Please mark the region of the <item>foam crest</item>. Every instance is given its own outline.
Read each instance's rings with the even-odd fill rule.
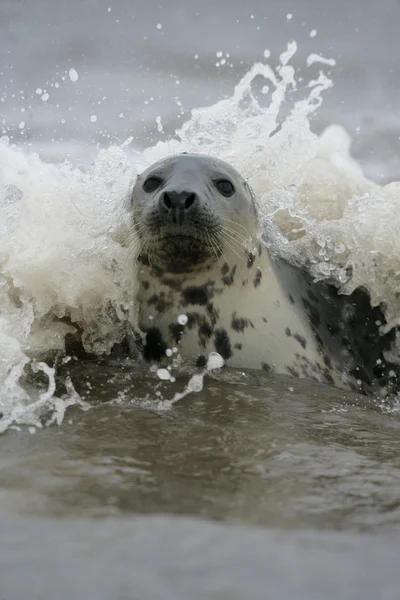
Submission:
[[[1,379],[5,384],[2,390],[2,412],[11,414],[20,401],[29,406],[31,397],[19,384],[21,373],[29,362],[64,350],[66,333],[75,333],[77,325],[82,331],[82,341],[86,351],[98,354],[108,352],[114,344],[123,339],[134,295],[134,277],[128,249],[118,242],[118,234],[125,217],[122,199],[128,190],[131,172],[126,153],[120,148],[111,148],[106,152],[100,152],[96,163],[85,172],[66,163],[58,167],[42,163],[37,155],[27,156],[3,140],[0,146],[0,279],[2,306],[0,325]],[[41,403],[44,407],[54,395],[54,373],[46,371],[49,389]],[[39,407],[36,402],[35,413]]]
[[[399,260],[400,250],[397,232],[400,225],[398,206],[400,199],[400,184],[396,182],[381,186],[365,178],[359,166],[350,155],[350,138],[340,126],[331,126],[319,138],[316,153],[301,172],[293,172],[291,184],[287,187],[274,190],[260,196],[260,201],[265,237],[272,250],[294,262],[306,265],[317,280],[329,280],[335,282],[341,293],[349,294],[361,285],[370,293],[372,307],[384,303],[388,325],[381,333],[400,323],[400,281]]]

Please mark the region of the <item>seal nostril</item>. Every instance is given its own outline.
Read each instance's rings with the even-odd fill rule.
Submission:
[[[189,208],[194,204],[196,197],[194,193],[193,193],[186,198],[184,206],[186,210],[187,209]]]
[[[163,201],[164,205],[167,209],[171,209],[172,204],[171,199],[167,192],[165,192],[163,197]]]

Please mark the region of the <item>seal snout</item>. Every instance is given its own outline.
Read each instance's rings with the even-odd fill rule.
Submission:
[[[175,224],[182,225],[187,217],[195,212],[199,205],[199,198],[197,194],[192,191],[165,191],[161,196],[159,200],[159,212],[167,221],[171,221]]]

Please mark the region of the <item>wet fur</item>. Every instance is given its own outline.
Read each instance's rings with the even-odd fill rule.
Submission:
[[[258,221],[253,196],[246,183],[236,171],[221,161],[200,155],[177,157],[155,164],[136,181],[132,199],[133,233],[139,244],[138,253],[139,290],[138,297],[140,328],[143,333],[143,356],[148,361],[167,362],[166,349],[176,347],[183,358],[200,366],[204,365],[209,352],[218,351],[230,367],[259,369],[308,378],[365,393],[371,393],[378,389],[387,391],[396,390],[398,367],[385,361],[383,354],[393,342],[394,332],[380,337],[377,321],[385,323],[382,310],[371,307],[368,295],[362,290],[357,290],[350,296],[339,296],[335,287],[322,283],[314,283],[308,274],[280,259],[272,260],[265,247],[258,243]],[[189,186],[199,197],[198,209],[187,215],[185,223],[177,228],[160,210],[160,194],[166,189],[185,189]],[[228,202],[218,194],[212,184],[218,172],[234,181],[237,194]],[[152,172],[163,178],[163,188],[153,195],[143,194],[142,183]],[[189,317],[185,326],[177,323],[181,313]],[[224,223],[229,223],[228,233],[224,232]],[[243,230],[249,235],[246,242]]]

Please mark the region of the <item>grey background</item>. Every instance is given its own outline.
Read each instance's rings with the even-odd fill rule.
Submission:
[[[264,48],[271,50],[271,64],[276,64],[288,41],[295,39],[300,47],[293,62],[302,71],[307,56],[312,52],[335,58],[338,64],[332,71],[334,87],[326,93],[323,105],[312,121],[316,132],[331,122],[345,125],[354,138],[354,151],[371,175],[379,179],[396,177],[398,171],[400,120],[398,115],[399,93],[398,29],[400,24],[400,3],[396,0],[374,1],[370,0],[250,0],[243,2],[228,0],[57,0],[0,0],[0,121],[3,131],[19,144],[31,144],[45,158],[60,160],[67,156],[73,160],[96,155],[93,145],[107,146],[133,136],[135,147],[140,149],[168,136],[190,113],[191,108],[211,104],[232,92],[234,86],[253,63],[263,59]],[[217,51],[231,54],[228,60],[233,66],[215,67]],[[72,66],[80,74],[77,83],[61,79]],[[162,116],[164,133],[157,132],[155,117]],[[36,92],[37,87],[47,91],[49,98],[45,103]],[[314,39],[309,36],[314,28],[318,31]],[[26,123],[23,129],[18,128],[22,120]],[[96,114],[96,123],[89,119]]]

